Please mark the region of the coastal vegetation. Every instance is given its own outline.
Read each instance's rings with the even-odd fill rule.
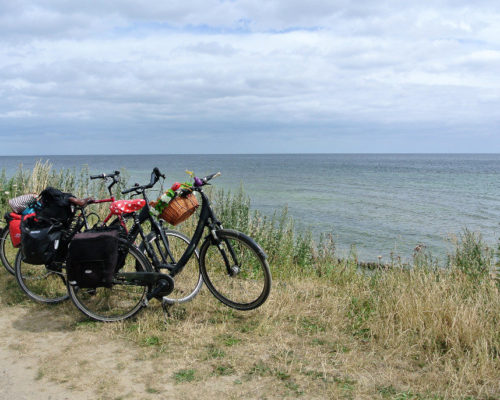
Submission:
[[[454,249],[445,262],[439,262],[422,246],[417,246],[409,263],[396,258],[388,264],[372,264],[370,269],[361,268],[354,250],[348,257],[339,259],[332,236],[323,235],[317,241],[309,231],[297,231],[286,209],[276,211],[271,217],[251,209],[250,199],[242,190],[232,193],[214,189],[210,195],[217,214],[226,227],[243,231],[255,239],[267,252],[274,280],[270,298],[261,308],[250,312],[239,312],[221,305],[205,289],[190,303],[171,307],[166,317],[156,302],[133,320],[110,324],[101,324],[86,320],[68,303],[53,308],[30,303],[16,286],[15,280],[5,272],[0,275],[1,307],[6,308],[24,306],[34,315],[41,313],[69,335],[84,331],[93,341],[108,340],[125,342],[142,364],[134,377],[140,398],[161,398],[170,385],[175,385],[177,398],[193,398],[192,394],[202,392],[209,398],[319,398],[438,399],[495,399],[500,397],[500,288],[496,268],[499,252],[483,241],[480,234],[466,229],[456,237]],[[88,180],[88,171],[52,170],[51,165],[38,163],[32,172],[20,168],[13,178],[0,174],[0,211],[6,212],[8,199],[22,193],[39,191],[48,184],[80,196],[106,197],[105,186]],[[74,369],[63,349],[54,349],[51,353],[40,357],[38,368],[41,376],[77,391],[87,375],[91,376],[93,368]],[[98,398],[119,398],[116,389],[117,378],[109,374],[110,380],[95,387]],[[118,358],[110,363],[109,370],[121,373],[131,367]],[[188,234],[194,230],[195,217],[176,227]]]

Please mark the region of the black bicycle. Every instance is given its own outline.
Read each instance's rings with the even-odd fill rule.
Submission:
[[[159,168],[154,168],[149,183],[141,186],[137,184],[133,187],[122,192],[124,194],[132,193],[142,196],[144,201],[133,203],[127,200],[122,200],[113,203],[117,212],[109,214],[103,222],[103,226],[111,220],[107,227],[116,227],[121,230],[123,240],[134,246],[136,250],[144,257],[149,265],[145,265],[144,271],[155,271],[162,275],[170,274],[171,266],[175,264],[186,250],[190,242],[189,238],[179,231],[165,229],[162,222],[151,215],[151,210],[146,190],[152,188],[164,175],[160,173]],[[148,279],[141,288],[134,284],[130,284],[122,280],[112,287],[88,288],[81,288],[76,284],[68,283],[68,291],[76,306],[84,313],[92,318],[104,321],[113,321],[126,318],[139,311],[141,303],[146,302],[154,296],[147,296],[145,287],[151,283],[149,279],[159,280],[148,274]],[[203,281],[198,265],[199,253],[195,248],[193,257],[187,261],[183,274],[176,277],[174,286],[171,276],[162,278],[170,283],[163,290],[158,290],[154,297],[161,297],[163,302],[167,304],[183,303],[192,300],[198,293],[202,287]],[[140,211],[134,212],[120,211],[120,207],[128,205],[138,204]],[[148,233],[143,229],[148,224],[152,229]],[[129,230],[126,221],[132,219],[132,224]],[[134,244],[139,237],[141,239],[138,248]],[[125,292],[128,298],[125,302],[122,297]],[[106,302],[102,302],[101,298],[107,298]],[[133,272],[130,266],[126,271]],[[119,272],[124,272],[123,267]],[[114,214],[116,218],[112,219]]]
[[[197,256],[197,248],[207,228],[207,233],[200,248],[199,255],[199,271],[210,292],[223,303],[238,310],[249,310],[257,308],[265,302],[269,295],[271,287],[271,275],[265,252],[255,241],[243,233],[228,229],[224,229],[214,214],[203,188],[212,179],[221,174],[217,173],[207,176],[202,179],[196,178],[192,188],[179,190],[177,195],[184,196],[196,191],[201,196],[202,204],[197,226],[192,237],[180,258],[174,262],[161,263],[160,268],[165,269],[167,273],[145,271],[149,262],[140,250],[135,248],[129,252],[134,255],[136,264],[141,267],[141,271],[116,272],[111,286],[81,291],[78,286],[68,285],[68,291],[75,305],[85,314],[91,318],[101,321],[116,321],[133,316],[153,298],[161,300],[163,304],[168,303],[168,295],[175,290],[175,278],[181,273],[193,256]],[[156,168],[149,185],[135,186],[122,192],[145,196],[145,190],[153,186],[162,174]],[[134,227],[129,234],[129,238],[137,233],[141,235],[146,250],[151,245],[141,228],[140,215],[146,211],[134,215]],[[164,229],[151,232],[161,237],[163,244],[168,246],[168,240],[164,236]]]
[[[65,260],[69,243],[75,234],[84,230],[89,230],[99,218],[97,214],[93,212],[88,213],[85,206],[72,205],[74,211],[69,221],[63,227],[60,221],[44,221],[48,225],[53,225],[54,230],[59,229],[61,232],[60,238],[50,246],[57,246],[57,250],[53,258],[46,264],[32,264],[26,261],[22,249],[16,249],[17,253],[14,257],[13,268],[14,274],[20,287],[30,299],[43,303],[52,304],[61,302],[69,298],[66,281]],[[111,181],[107,187],[110,197],[106,199],[94,200],[87,204],[103,203],[105,202],[109,203],[115,201],[112,191],[113,186],[119,183],[120,170],[107,174],[102,174],[90,177],[93,179],[101,179],[107,183]]]

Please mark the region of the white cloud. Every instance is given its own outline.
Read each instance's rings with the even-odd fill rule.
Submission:
[[[19,129],[31,118],[48,131],[67,130],[69,121],[73,121],[75,130],[85,131],[89,122],[95,130],[98,126],[135,127],[151,123],[156,132],[173,127],[187,132],[220,131],[230,136],[226,126],[234,126],[233,133],[268,130],[268,135],[288,129],[292,136],[296,126],[303,132],[320,121],[325,136],[340,134],[338,122],[347,133],[349,122],[361,135],[367,124],[442,124],[469,125],[474,136],[474,122],[494,132],[498,126],[500,47],[500,11],[497,2],[480,1],[472,8],[465,2],[422,2],[417,5],[403,5],[399,2],[297,1],[272,1],[258,4],[252,1],[208,1],[182,2],[92,1],[79,3],[62,1],[0,2],[0,136],[8,135],[2,121],[19,119]]]

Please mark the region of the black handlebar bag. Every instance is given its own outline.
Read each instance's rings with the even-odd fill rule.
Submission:
[[[77,233],[70,242],[66,266],[69,284],[84,288],[110,287],[113,281],[113,277],[118,260],[118,246],[119,232],[116,230],[100,232],[92,231]]]
[[[21,249],[23,257],[23,261],[27,263],[36,265],[49,264],[56,254],[61,236],[62,230],[61,224],[54,224],[47,222],[38,221],[34,218],[27,218],[21,222]]]

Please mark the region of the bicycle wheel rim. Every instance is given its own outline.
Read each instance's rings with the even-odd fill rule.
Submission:
[[[36,265],[25,263],[22,259],[22,253],[19,249],[15,261],[15,273],[16,279],[21,289],[33,300],[38,302],[50,304],[61,302],[69,298],[67,291],[64,269],[62,266],[59,271],[52,271],[48,269],[46,265]]]
[[[2,232],[0,236],[0,258],[5,268],[10,274],[15,275],[15,261],[17,250],[12,244],[10,237],[9,227],[7,225]]]
[[[75,306],[87,316],[95,320],[103,322],[112,322],[126,319],[135,315],[145,304],[145,298],[148,290],[148,286],[118,284],[114,284],[109,288],[105,287],[91,288],[81,288],[68,284],[68,292]],[[151,270],[149,264],[139,252],[130,246],[128,246],[124,265],[119,272],[124,272],[147,271]]]
[[[204,243],[200,252],[200,269],[205,283],[214,296],[223,303],[233,308],[241,310],[250,310],[258,307],[264,303],[269,295],[271,283],[271,277],[268,264],[259,247],[251,239],[240,233],[228,230],[221,230],[216,233],[221,240],[220,245],[213,245],[209,240]],[[239,271],[231,276],[228,272],[221,249],[225,251],[232,267],[237,266]],[[234,256],[228,248],[228,243],[233,248]]]
[[[199,268],[199,253],[196,249],[193,255],[183,268],[181,272],[174,276],[175,285],[174,290],[167,296],[163,296],[163,301],[169,304],[184,303],[192,300],[199,292],[203,284],[203,280]],[[177,263],[190,243],[190,239],[180,232],[166,230],[165,233],[168,243],[169,249],[173,259],[168,255],[162,244],[160,246],[168,262],[173,264]],[[156,252],[158,251],[157,242],[162,243],[160,238],[152,233],[151,243]]]

